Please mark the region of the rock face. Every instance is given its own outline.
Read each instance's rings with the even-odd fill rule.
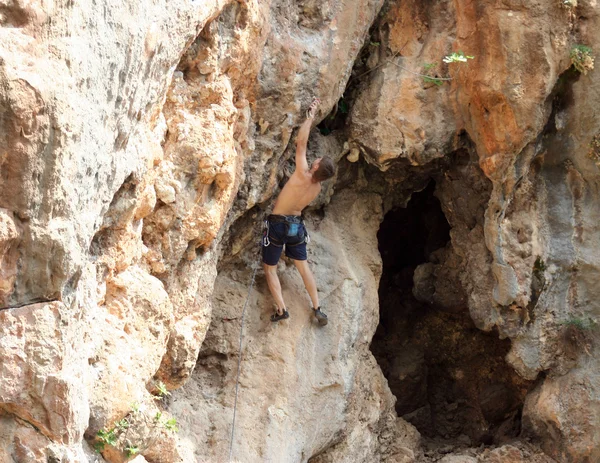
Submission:
[[[291,317],[278,325],[269,321],[272,304],[264,278],[259,279],[250,295],[244,335],[244,354],[240,380],[233,456],[242,461],[276,461],[281,462],[310,461],[367,461],[399,454],[413,455],[418,434],[414,428],[391,415],[392,397],[385,381],[369,349],[369,343],[377,324],[377,282],[382,268],[374,236],[381,212],[380,198],[374,195],[359,195],[349,192],[335,196],[325,218],[308,224],[315,251],[310,255],[321,287],[323,307],[328,309],[331,325],[320,327],[310,313],[310,304],[300,277],[289,260],[280,263],[280,272]],[[170,411],[181,419],[184,437],[207,436],[209,446],[196,448],[196,461],[217,461],[228,454],[236,373],[240,319],[239,312],[247,293],[252,273],[224,261],[215,284],[212,324],[200,354],[198,364],[191,381],[174,396]],[[394,442],[391,438],[400,428],[409,438],[404,442]],[[255,249],[251,248],[248,253],[250,262],[257,265]],[[353,252],[357,247],[361,249],[360,257]]]
[[[435,324],[459,317],[464,323],[436,330],[453,345],[473,323],[491,344],[502,338],[502,350],[474,340],[479,357],[509,350],[501,369],[507,390],[518,389],[509,400],[481,376],[494,378],[490,368],[474,366],[472,392],[487,415],[513,414],[514,438],[529,437],[559,462],[593,462],[600,459],[597,339],[599,256],[598,94],[600,83],[588,57],[586,75],[571,68],[571,51],[577,43],[600,51],[600,13],[595,1],[445,1],[346,0],[170,2],[15,2],[0,5],[0,445],[1,461],[141,461],[164,462],[218,461],[227,459],[238,359],[242,355],[233,456],[241,461],[388,462],[429,461],[416,429],[395,413],[410,400],[401,393],[408,383],[424,406],[422,336],[435,336]],[[313,238],[310,257],[331,322],[325,329],[314,326],[301,280],[285,259],[279,269],[293,318],[274,326],[268,319],[272,302],[260,269],[249,297],[242,354],[238,350],[241,309],[256,266],[260,219],[293,167],[294,134],[313,95],[321,99],[321,134],[314,129],[309,146],[310,159],[327,154],[338,162],[338,173],[305,215]],[[429,184],[447,222],[449,238],[411,264],[412,271],[383,276],[377,232],[387,213],[403,207]],[[401,288],[430,311],[425,322],[403,337],[416,340],[400,353],[385,353],[391,364],[380,367],[369,348],[379,322],[379,282]],[[463,450],[441,461],[524,461],[536,452],[518,442],[481,453]],[[389,313],[400,313],[407,300],[382,300],[382,324]],[[467,63],[442,61],[443,57],[463,50]],[[483,423],[467,416],[462,431]],[[436,226],[423,215],[428,233]]]
[[[68,444],[79,443],[87,426],[90,411],[87,407],[87,392],[82,381],[83,363],[86,359],[84,349],[77,352],[75,336],[71,326],[78,323],[70,317],[65,306],[58,302],[47,304],[39,304],[1,312],[3,357],[1,366],[3,383],[2,396],[3,410],[19,417],[25,422],[36,427],[41,434],[52,441]]]

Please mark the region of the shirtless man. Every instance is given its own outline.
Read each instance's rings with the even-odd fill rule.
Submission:
[[[320,101],[315,99],[307,112],[307,118],[300,128],[296,141],[296,168],[293,174],[287,182],[276,200],[272,214],[267,219],[268,227],[263,240],[263,264],[268,286],[276,304],[276,313],[270,317],[273,322],[289,318],[289,314],[284,302],[280,283],[277,273],[277,263],[284,248],[286,256],[292,259],[302,278],[313,305],[313,312],[320,325],[327,325],[327,316],[320,310],[316,282],[307,262],[306,241],[307,234],[301,215],[303,209],[318,196],[321,189],[321,182],[331,178],[335,172],[335,166],[332,160],[326,157],[316,159],[309,169],[306,157],[307,143],[312,123]]]

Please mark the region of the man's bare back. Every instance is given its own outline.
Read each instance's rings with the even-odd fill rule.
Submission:
[[[318,195],[321,189],[321,182],[313,182],[312,175],[310,172],[301,172],[297,169],[285,185],[278,197],[274,205],[273,214],[284,215],[301,215],[302,210],[312,202]]]

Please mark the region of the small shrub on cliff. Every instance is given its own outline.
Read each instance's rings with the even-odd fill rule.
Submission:
[[[597,324],[595,321],[589,318],[588,319],[573,317],[563,322],[563,324],[569,327],[573,327],[582,330],[591,330],[596,328]]]
[[[594,161],[599,168],[600,166],[600,134],[596,134],[591,141],[589,146],[588,157]]]
[[[164,417],[162,412],[157,412],[154,418],[156,422],[160,425],[164,426],[167,430],[174,432],[178,432],[179,430],[178,428],[176,419],[174,417],[168,418]]]
[[[594,68],[594,57],[592,54],[592,49],[584,45],[578,44],[571,49],[570,56],[571,62],[574,68],[581,73],[585,74]]]
[[[132,445],[131,444],[126,447],[125,448],[125,452],[128,457],[131,457],[139,453],[140,450],[138,446]]]
[[[115,428],[108,430],[102,429],[97,432],[98,441],[95,445],[95,449],[99,452],[103,450],[106,444],[107,445],[115,446],[117,442],[117,437]]]
[[[177,432],[179,431],[176,420],[175,418],[171,418],[163,422],[164,427],[168,430],[172,432]]]
[[[158,381],[155,385],[156,389],[156,395],[154,398],[158,400],[162,399],[167,396],[171,395],[166,386],[162,381]]]
[[[463,51],[458,51],[446,56],[443,58],[443,62],[448,64],[453,63],[467,62],[468,59],[474,59],[474,56],[465,55]]]
[[[539,274],[543,274],[543,273],[546,269],[547,268],[545,263],[542,258],[538,255],[534,264],[533,268],[533,272]]]
[[[102,452],[105,448],[106,444],[117,448],[119,438],[131,425],[130,421],[126,418],[122,419],[114,422],[112,428],[108,429],[103,428],[98,431],[96,435],[97,441],[94,447],[97,452]]]
[[[421,77],[426,84],[433,84],[437,86],[443,85],[444,81],[449,81],[453,79],[450,77],[440,77],[435,70],[437,63],[425,63],[421,73],[408,70],[408,71]],[[447,64],[458,63],[466,63],[470,59],[474,59],[474,56],[466,55],[462,51],[458,51],[444,57],[442,61]]]
[[[115,423],[115,429],[119,431],[122,431],[128,428],[129,428],[130,424],[128,420],[125,418],[123,418],[123,419],[116,422]]]
[[[437,86],[442,86],[444,81],[438,78],[435,74],[434,70],[437,66],[437,63],[426,63],[423,67],[422,76],[424,83],[431,83]]]

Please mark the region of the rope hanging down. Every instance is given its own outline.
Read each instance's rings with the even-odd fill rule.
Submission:
[[[245,302],[243,308],[241,318],[241,324],[239,342],[239,351],[237,368],[233,414],[229,451],[229,456],[228,461],[231,462],[232,460],[233,445],[237,404],[239,383],[239,379],[241,368],[242,351],[243,333],[246,309],[255,280],[256,273],[259,266],[260,252],[260,247],[259,250],[259,255],[255,265]]]

